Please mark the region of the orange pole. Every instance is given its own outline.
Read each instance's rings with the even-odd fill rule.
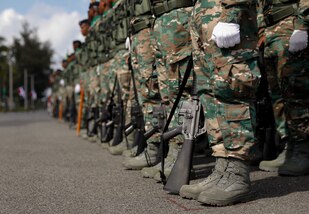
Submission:
[[[61,123],[62,120],[63,108],[63,104],[61,100],[59,106],[59,113],[58,118]]]
[[[76,131],[78,137],[80,134],[81,125],[82,117],[83,104],[84,98],[84,92],[83,88],[81,88],[80,95],[80,101],[78,113],[77,124],[77,126]]]

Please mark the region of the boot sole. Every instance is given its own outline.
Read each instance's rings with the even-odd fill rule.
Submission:
[[[145,167],[129,167],[125,166],[124,165],[125,169],[130,170],[143,170],[141,169]]]
[[[259,169],[263,171],[272,172],[278,172],[278,168],[274,168],[265,166],[259,166]]]
[[[184,194],[181,192],[178,194],[183,198],[191,200],[194,199],[192,200],[197,200],[198,199],[198,195],[200,194],[193,194],[189,193],[188,195],[188,193]]]
[[[123,151],[114,151],[110,149],[109,150],[110,154],[115,155],[122,155]]]
[[[154,177],[155,176],[142,175],[143,178],[149,178],[150,179]]]
[[[155,174],[153,176],[151,173],[151,175],[147,173],[143,173],[142,171],[142,177],[145,178],[154,178]]]
[[[226,206],[233,205],[233,204],[246,202],[250,199],[250,195],[249,193],[247,194],[235,197],[225,201],[223,200],[214,199],[201,196],[198,197],[198,201],[204,204],[214,206]]]

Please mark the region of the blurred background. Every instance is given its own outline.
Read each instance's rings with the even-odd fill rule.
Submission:
[[[0,3],[0,111],[22,111],[37,108],[41,108],[45,106],[46,98],[50,92],[49,83],[49,76],[57,69],[61,67],[61,61],[68,53],[72,52],[72,45],[71,41],[77,39],[82,41],[84,39],[79,32],[78,22],[87,16],[86,9],[89,4],[89,0],[22,0],[1,0]]]

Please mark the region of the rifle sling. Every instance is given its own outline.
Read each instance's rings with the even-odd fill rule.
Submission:
[[[162,150],[161,163],[161,171],[160,171],[162,183],[165,185],[166,183],[166,178],[164,172],[164,159],[166,151],[165,150],[166,146],[166,142],[163,139],[163,133],[165,133],[168,129],[168,127],[170,123],[178,105],[182,95],[188,79],[190,74],[193,67],[193,58],[192,54],[191,54],[185,73],[183,77],[181,87],[180,85],[179,91],[177,95],[176,99],[172,107],[171,111],[169,115],[166,123],[163,130],[161,137],[161,141],[162,147],[161,145]]]

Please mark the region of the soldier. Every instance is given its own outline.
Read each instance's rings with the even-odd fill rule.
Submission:
[[[200,99],[204,106],[208,136],[216,161],[213,172],[202,182],[190,185],[184,185],[179,192],[182,197],[196,199],[202,203],[221,206],[232,204],[248,199],[250,195],[250,182],[248,161],[255,142],[254,130],[255,124],[255,108],[253,104],[256,99],[255,95],[260,81],[260,71],[257,65],[258,53],[257,46],[258,38],[256,0],[234,0],[230,1],[220,0],[198,0],[195,5],[192,19],[190,24],[193,48],[194,64],[194,70],[197,76],[197,87]]]
[[[304,175],[309,173],[309,144],[308,140],[309,128],[309,102],[308,97],[309,89],[308,82],[309,78],[308,73],[309,68],[308,31],[308,21],[309,23],[308,8],[309,2],[304,0],[293,1],[273,0],[271,1],[262,1],[264,20],[263,24],[265,37],[265,68],[268,77],[274,112],[278,132],[282,138],[288,142],[285,148],[278,158],[272,161],[262,161],[259,168],[266,171],[278,171],[279,175]]]
[[[158,0],[156,1],[152,1],[152,10],[156,18],[153,29],[154,47],[156,63],[155,63],[158,76],[159,89],[162,106],[165,107],[167,115],[169,114],[174,102],[185,71],[191,54],[191,41],[188,23],[194,1],[189,0],[183,1],[172,1],[174,0],[164,1]],[[161,180],[159,171],[162,167],[158,158],[159,154],[158,150],[159,146],[159,137],[156,142],[154,139],[149,142],[145,152],[125,163],[125,167],[130,168],[140,169],[145,167],[154,166],[150,168],[146,168],[142,170],[142,175],[145,177],[153,177],[159,181]],[[183,139],[178,136],[170,141],[170,147],[165,166],[165,172],[167,176],[170,172],[182,145]],[[192,76],[191,76],[186,86],[185,92],[183,95],[183,99],[188,98],[192,85]],[[171,125],[173,127],[177,126],[177,117],[175,116]]]
[[[153,110],[153,104],[160,104],[160,97],[158,91],[158,84],[156,71],[154,70],[153,66],[155,62],[154,50],[152,46],[153,42],[152,30],[152,26],[154,22],[154,17],[152,16],[150,4],[148,0],[142,1],[127,1],[131,15],[130,22],[130,28],[132,44],[130,48],[130,56],[132,60],[132,66],[135,79],[135,86],[131,81],[131,99],[132,105],[137,105],[133,87],[135,87],[138,95],[137,99],[142,108],[144,123],[144,127],[141,128],[147,131],[150,127]],[[142,161],[129,158],[124,161],[124,167],[131,169],[140,169],[146,165],[147,166],[146,160]],[[134,157],[137,151],[137,146],[125,155],[125,156]],[[152,137],[147,141],[148,145],[158,141],[158,137]],[[141,143],[140,141],[135,143]]]
[[[58,92],[60,85],[59,87],[60,79],[60,75],[61,71],[62,70],[58,69],[51,75],[52,93],[52,102],[53,108],[52,106],[53,112],[53,117],[57,118],[59,114],[59,101]]]
[[[77,56],[78,54],[81,50],[82,43],[78,40],[74,40],[73,43],[73,48],[75,57],[73,73],[73,80],[74,94],[73,94],[75,103],[74,101],[75,106],[74,106],[76,113],[74,120],[75,124],[77,121],[76,122],[77,117],[77,110],[79,109],[80,99],[81,86],[80,85],[80,78],[81,66],[78,62],[78,58]]]
[[[77,57],[78,65],[79,63],[81,71],[80,69],[79,77],[80,81],[81,89],[84,90],[84,98],[82,126],[83,127],[87,128],[87,112],[89,100],[89,79],[87,71],[87,64],[89,56],[87,49],[87,47],[85,43],[83,43],[81,47],[81,50],[76,53]],[[84,19],[79,22],[79,23],[81,34],[85,37],[87,36],[89,31],[90,25],[90,23],[88,19]],[[81,133],[81,137],[85,139],[89,138],[88,137],[86,129],[85,132]]]
[[[99,76],[100,74],[98,70],[98,44],[96,30],[99,20],[101,16],[98,9],[99,2],[95,1],[92,1],[89,6],[88,14],[88,18],[90,21],[90,26],[88,34],[86,38],[87,50],[89,52],[90,56],[87,64],[88,68],[87,67],[87,72],[89,76],[89,93],[90,95],[89,106],[91,114],[90,115],[89,125],[88,140],[91,142],[97,142],[97,126],[95,121],[99,118],[99,94],[100,90],[99,83]]]
[[[110,54],[113,59],[110,63],[109,72],[110,78],[110,91],[113,92],[114,83],[116,83],[114,92],[115,94],[114,98],[114,102],[116,105],[115,110],[113,114],[116,120],[115,126],[114,139],[108,144],[113,147],[121,143],[123,144],[127,142],[123,134],[123,130],[125,122],[129,122],[128,114],[126,110],[128,107],[131,77],[128,68],[127,61],[129,54],[128,50],[126,49],[125,42],[128,35],[128,15],[126,11],[125,2],[124,0],[120,0],[115,3],[113,7],[108,13],[113,13],[115,18],[113,23],[110,23],[112,27],[110,35],[113,40],[111,43],[111,50]],[[109,148],[110,153],[115,153],[113,148]]]
[[[64,71],[66,70],[68,63],[67,58],[66,58],[62,60],[62,66],[63,72],[61,72],[59,83],[58,95],[59,103],[59,121],[62,122],[63,122],[63,116],[66,121],[67,118],[66,111],[68,104],[67,93],[66,88],[66,84],[67,84],[65,80],[66,78],[65,73]]]

